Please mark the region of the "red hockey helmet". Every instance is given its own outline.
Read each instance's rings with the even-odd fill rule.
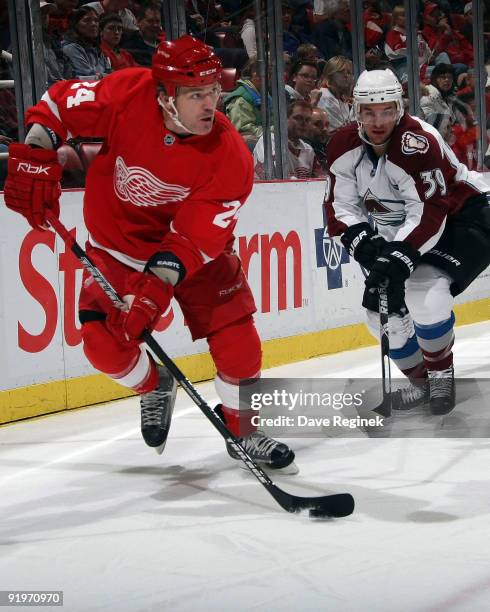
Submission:
[[[189,35],[185,35],[173,41],[162,41],[153,57],[152,66],[152,72],[154,80],[164,85],[168,95],[174,97],[177,87],[181,86],[188,87],[198,87],[212,84],[221,80],[222,63],[210,47],[199,40]]]

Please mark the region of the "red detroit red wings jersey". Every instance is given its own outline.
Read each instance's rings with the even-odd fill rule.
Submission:
[[[84,204],[84,216],[92,244],[104,248],[122,262],[140,270],[147,259],[157,251],[171,251],[182,261],[189,275],[224,251],[226,245],[232,240],[239,210],[250,193],[253,183],[253,163],[251,154],[231,123],[217,111],[212,131],[206,136],[179,137],[165,128],[162,111],[156,100],[156,87],[148,68],[133,68],[111,74],[98,82],[64,81],[56,83],[27,114],[28,124],[39,123],[51,128],[63,139],[79,136],[103,138],[104,143],[87,174]]]
[[[490,190],[479,174],[471,171],[457,159],[435,128],[419,119],[405,114],[393,133],[385,155],[377,159],[360,138],[356,124],[350,124],[341,129],[332,137],[327,150],[327,165],[329,169],[325,199],[329,234],[333,236],[342,234],[348,226],[368,220],[368,214],[374,221],[380,234],[388,240],[405,240],[422,253],[427,252],[436,244],[444,229],[447,216],[455,215],[469,198],[480,196]]]

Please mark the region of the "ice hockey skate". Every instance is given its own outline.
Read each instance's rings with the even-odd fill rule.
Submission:
[[[411,410],[415,408],[423,407],[429,400],[429,389],[427,381],[422,380],[416,382],[410,381],[409,384],[396,390],[391,394],[392,408],[393,410],[402,412]]]
[[[266,436],[262,431],[258,430],[248,436],[237,439],[255,462],[256,462],[263,468],[272,470],[284,474],[296,474],[299,470],[294,462],[295,456],[294,452],[285,444]],[[240,457],[227,442],[227,451],[231,458],[239,460]]]
[[[159,380],[158,386],[151,392],[141,395],[140,399],[141,413],[141,433],[147,445],[154,448],[158,454],[162,454],[165,446],[170,427],[173,410],[175,402],[177,387],[176,381],[166,368],[162,365],[157,365]]]
[[[429,383],[429,392],[430,396],[429,403],[430,412],[434,415],[444,415],[450,412],[455,407],[455,390],[454,371],[452,366],[449,368],[441,371],[431,370],[428,371]]]

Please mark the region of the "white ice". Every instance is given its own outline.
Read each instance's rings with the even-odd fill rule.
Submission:
[[[0,427],[0,590],[64,590],[64,609],[70,612],[109,611],[125,612],[162,611],[300,610],[473,611],[490,609],[490,443],[487,438],[385,439],[349,438],[293,440],[300,474],[275,478],[278,485],[296,494],[313,495],[343,491],[352,493],[356,501],[355,513],[344,519],[317,521],[284,512],[259,483],[226,455],[221,437],[181,390],[167,446],[162,457],[144,445],[140,437],[138,400],[130,399]],[[266,377],[379,376],[379,349],[375,347],[275,368],[266,372]],[[490,376],[490,322],[458,328],[455,353],[458,376]],[[198,387],[212,406],[217,400],[211,382]]]

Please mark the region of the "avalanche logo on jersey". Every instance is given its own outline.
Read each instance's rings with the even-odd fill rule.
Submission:
[[[329,237],[327,227],[315,229],[316,257],[318,268],[325,267],[327,274],[327,283],[328,289],[337,289],[343,287],[342,264],[348,263],[350,259],[349,255],[342,245],[339,240]]]
[[[429,149],[429,144],[428,140],[425,136],[417,134],[408,131],[403,133],[401,140],[402,144],[402,152],[408,155],[411,155],[416,153],[425,154]]]
[[[117,194],[121,200],[130,202],[137,206],[157,206],[184,200],[190,194],[190,189],[179,185],[166,183],[158,179],[150,172],[144,168],[137,166],[132,166],[128,167],[121,156],[117,156],[114,173],[114,186]]]
[[[378,226],[386,225],[393,226],[399,226],[403,224],[406,216],[403,208],[401,207],[397,210],[393,210],[385,203],[375,196],[369,188],[364,197],[363,201],[367,211],[371,216]],[[398,204],[403,204],[403,202],[394,200],[393,203]]]

